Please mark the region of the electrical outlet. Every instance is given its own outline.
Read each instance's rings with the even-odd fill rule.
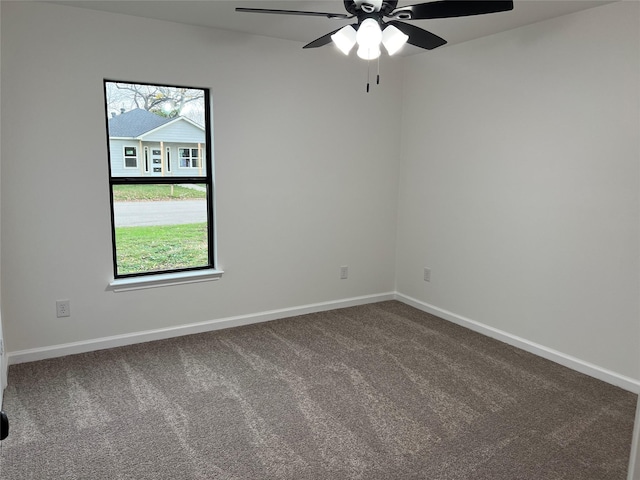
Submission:
[[[347,279],[348,277],[348,266],[341,266],[340,269],[340,279]]]
[[[58,318],[63,317],[69,317],[70,315],[70,301],[68,300],[60,300],[56,301],[56,308],[57,316]]]
[[[424,269],[424,281],[429,282],[431,281],[431,269],[426,267]]]

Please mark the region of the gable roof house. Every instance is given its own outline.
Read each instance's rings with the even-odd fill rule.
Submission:
[[[163,117],[143,109],[138,108],[118,115],[114,114],[108,119],[108,129],[112,176],[206,176],[206,164],[203,160],[206,146],[204,128],[183,116],[172,118]]]
[[[0,399],[8,365],[50,359],[50,367],[65,366],[62,356],[392,299],[442,318],[453,333],[462,326],[516,347],[521,376],[491,350],[477,362],[501,373],[519,390],[539,393],[542,401],[564,394],[563,379],[547,383],[526,363],[531,353],[584,374],[577,383],[600,380],[633,397],[640,386],[640,1],[515,0],[514,11],[495,14],[488,23],[498,24],[531,11],[581,5],[581,10],[547,17],[432,50],[379,58],[380,81],[366,91],[368,65],[352,52],[348,57],[331,47],[303,49],[303,41],[202,25],[209,8],[223,10],[238,26],[298,25],[297,19],[233,17],[240,2],[29,2],[4,0],[0,2],[1,87],[0,198],[0,341]],[[123,175],[178,176],[206,169],[202,153],[215,144],[215,161],[210,167],[215,264],[225,273],[215,279],[177,274],[170,282],[115,289],[108,149],[119,155],[110,168]],[[251,396],[238,403],[232,383],[198,376],[215,362],[169,369],[175,380],[160,380],[164,351],[161,345],[148,356],[158,360],[155,372],[137,371],[137,356],[113,394],[134,390],[126,405],[141,403],[139,417],[148,423],[143,442],[151,446],[161,431],[194,463],[161,458],[156,468],[180,467],[195,472],[210,461],[225,463],[237,448],[231,435],[202,435],[175,415],[181,390],[206,386],[221,394],[211,403],[199,389],[197,405],[246,420],[242,442],[245,459],[268,459],[272,479],[302,458],[296,446],[263,456],[253,450],[259,442],[277,447],[291,431],[283,426],[261,430],[269,411],[284,395]],[[330,336],[312,314],[304,321],[319,328],[297,338],[304,349],[293,350],[269,333],[263,346],[283,349],[276,356],[240,355],[245,339],[207,342],[248,370],[261,372],[267,391],[294,375],[280,374],[280,361],[313,363],[315,343],[374,356],[389,344],[399,352],[388,357],[388,371],[397,372],[386,399],[400,398],[394,382],[404,376],[432,391],[402,340],[358,316],[358,342]],[[368,394],[372,380],[337,368],[324,378],[299,379],[288,389],[299,402],[342,407],[341,391],[358,386],[370,403],[344,405],[335,418],[341,429],[369,432],[377,452],[390,451],[401,465],[414,442],[409,423],[384,425],[377,413],[396,412],[396,421],[411,417]],[[103,80],[207,88],[213,121],[208,132],[186,118],[164,119],[138,109],[106,118]],[[51,426],[82,432],[74,421],[105,422],[103,431],[119,431],[129,420],[85,392],[88,383],[101,381],[101,370],[85,385],[73,372],[59,380],[69,382],[46,401],[81,408],[82,414],[49,422]],[[464,464],[466,479],[508,449],[529,474],[479,472],[476,478],[534,478],[544,465],[529,463],[527,440],[541,433],[534,427],[498,446],[459,444],[457,457],[441,464]],[[578,454],[592,440],[576,441],[579,434],[620,433],[608,428],[608,406],[595,415],[584,415],[582,399],[575,396],[574,423],[565,423],[571,414],[552,416],[558,430],[543,437],[551,446]],[[464,377],[465,358],[450,364],[433,355],[433,364],[441,367],[443,393],[450,384],[469,385],[467,402],[474,401],[474,378]],[[64,436],[51,440],[51,451],[64,461],[48,460],[41,465],[63,468],[73,462],[73,449]],[[474,29],[478,16],[428,21],[420,25],[441,36],[439,28]],[[448,434],[416,392],[410,410],[434,420],[433,449]],[[118,444],[94,451],[97,464],[135,464],[111,456]],[[307,451],[358,450],[360,443],[329,441]],[[540,412],[520,407],[515,395],[500,405],[534,419]],[[589,476],[586,469],[542,478],[614,478],[606,474]],[[458,424],[462,432],[477,430],[493,436],[493,424]],[[301,18],[302,25],[330,31],[326,18]],[[290,413],[309,429],[329,424],[305,419],[303,407]],[[56,300],[69,300],[71,317],[56,318]],[[365,421],[351,422],[351,413],[368,407],[372,413]],[[488,405],[503,393],[498,387],[476,401]],[[200,13],[203,22],[177,23],[188,13]],[[638,458],[635,480],[640,480],[640,444],[637,440],[633,458]],[[201,454],[210,442],[222,459]],[[323,478],[350,478],[347,467]],[[137,463],[152,468],[157,459],[150,454]],[[98,433],[87,437],[87,447],[102,442]],[[344,465],[359,465],[359,457],[346,457]],[[30,422],[25,435],[41,435]],[[137,478],[164,478],[151,471]],[[150,18],[147,12],[160,10],[164,17]],[[335,319],[331,327],[352,330]],[[625,469],[620,459],[607,466]]]

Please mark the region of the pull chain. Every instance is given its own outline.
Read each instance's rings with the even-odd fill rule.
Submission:
[[[370,91],[370,64],[371,60],[367,58],[367,81],[366,92],[369,93]],[[377,68],[376,85],[380,85],[380,56],[378,56],[377,59]]]
[[[370,89],[370,82],[369,84],[370,78],[370,60],[367,60],[367,83],[366,92],[369,93]]]

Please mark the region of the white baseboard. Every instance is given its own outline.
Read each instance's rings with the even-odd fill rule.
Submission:
[[[389,292],[380,294],[370,295],[306,305],[220,319],[178,326],[82,341],[12,352],[7,352],[6,364],[10,365],[59,357],[76,354],[170,338],[257,323],[306,314],[373,303],[395,299],[395,292]]]
[[[640,393],[640,381],[636,380],[511,334],[396,292],[384,293],[268,311],[252,314],[224,318],[191,324],[114,336],[26,350],[7,352],[5,368],[9,365],[34,361],[158,340],[263,322],[300,315],[390,300],[396,300],[464,327],[521,349],[582,373],[635,393]]]
[[[631,378],[606,369],[574,357],[492,327],[434,306],[397,292],[395,298],[399,301],[418,309],[482,334],[521,349],[569,368],[637,394],[640,393],[640,381]]]

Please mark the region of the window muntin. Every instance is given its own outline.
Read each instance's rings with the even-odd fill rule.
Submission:
[[[214,269],[213,226],[213,188],[212,174],[209,90],[195,88],[105,81],[105,91],[111,196],[114,275],[115,279],[165,273],[207,269]],[[160,103],[150,110],[140,109],[144,94],[155,101],[164,95],[165,101],[175,106],[168,112]],[[178,167],[182,166],[181,159],[189,160],[187,170],[183,172],[172,168],[172,152]],[[123,152],[123,162],[118,164],[114,156],[117,151]],[[141,150],[143,163],[142,169],[137,160]],[[186,102],[177,107],[176,100],[187,98]],[[127,138],[131,139],[138,145],[131,145]],[[188,150],[188,155],[182,156],[182,150]],[[119,115],[112,114],[116,107]],[[124,164],[124,170],[117,166]]]
[[[180,168],[198,168],[200,164],[200,148],[179,148]]]

